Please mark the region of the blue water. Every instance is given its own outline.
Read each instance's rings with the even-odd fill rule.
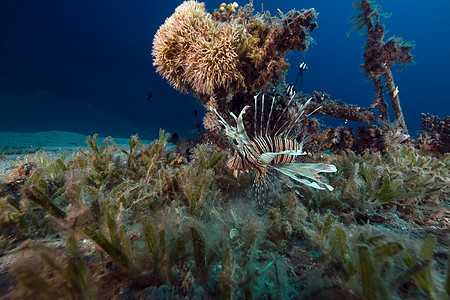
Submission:
[[[0,131],[34,131],[59,130],[124,137],[137,133],[143,138],[155,138],[160,127],[184,137],[201,122],[202,107],[192,95],[180,94],[155,72],[150,52],[155,31],[182,1],[116,0],[109,1],[13,0],[1,0],[0,5]],[[383,11],[393,13],[391,18],[382,20],[389,31],[385,38],[395,35],[415,43],[414,53],[417,65],[409,65],[400,73],[394,72],[395,84],[399,86],[401,102],[409,129],[412,134],[420,129],[420,112],[428,112],[446,117],[450,110],[450,59],[450,23],[448,16],[450,0],[423,1],[385,0],[380,2]],[[296,9],[315,7],[319,13],[318,20],[319,27],[311,34],[316,43],[307,53],[296,52],[288,57],[295,67],[288,75],[287,82],[295,80],[297,64],[304,59],[310,67],[305,73],[303,87],[305,92],[326,91],[334,99],[365,106],[370,105],[374,97],[374,85],[360,73],[359,66],[363,61],[362,52],[366,40],[356,31],[346,36],[352,25],[348,19],[357,12],[351,5],[352,1],[264,1],[264,8],[275,14],[277,7],[286,13],[291,7]],[[222,1],[206,1],[206,7],[209,12],[218,7]],[[150,101],[145,100],[149,90],[154,94]],[[261,1],[254,1],[255,9],[260,10]],[[193,116],[194,109],[199,110],[199,116]]]

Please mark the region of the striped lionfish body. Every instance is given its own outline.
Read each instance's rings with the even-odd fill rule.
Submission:
[[[317,189],[327,189],[332,191],[333,187],[321,181],[318,173],[323,172],[336,172],[336,166],[328,164],[295,163],[297,156],[307,154],[302,151],[303,143],[298,143],[294,138],[290,138],[291,131],[298,125],[304,115],[304,110],[311,100],[309,100],[298,108],[293,116],[279,126],[282,116],[288,108],[295,95],[291,96],[287,105],[271,129],[270,125],[275,98],[273,96],[267,123],[263,125],[264,107],[264,94],[261,98],[261,115],[259,119],[257,115],[258,109],[258,95],[255,96],[254,121],[254,133],[252,138],[249,137],[244,126],[243,117],[247,110],[251,106],[245,106],[237,117],[232,113],[230,113],[236,122],[236,127],[230,126],[218,113],[215,109],[211,108],[217,115],[220,123],[224,126],[226,135],[234,142],[234,154],[227,162],[227,167],[232,169],[235,177],[241,172],[256,171],[256,183],[259,184],[267,179],[267,174],[270,169],[274,169],[286,175],[296,182],[304,184]],[[259,129],[256,127],[259,120]]]

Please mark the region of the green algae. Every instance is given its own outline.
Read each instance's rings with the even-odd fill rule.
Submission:
[[[267,207],[267,213],[253,213],[255,203],[247,200],[232,200],[238,190],[250,190],[251,182],[233,178],[226,170],[223,155],[207,144],[197,146],[189,163],[171,164],[178,157],[163,151],[169,135],[162,131],[159,140],[144,146],[138,137],[131,137],[128,150],[115,146],[116,152],[107,151],[109,144],[116,145],[113,141],[99,144],[96,136],[88,138],[90,150],[82,150],[71,159],[65,156],[52,160],[44,155],[36,158],[36,166],[30,176],[16,186],[18,193],[9,191],[14,185],[8,184],[1,187],[3,211],[2,227],[22,238],[29,238],[39,245],[27,250],[46,266],[46,272],[22,265],[14,269],[17,281],[16,295],[28,295],[34,293],[43,297],[77,297],[81,295],[119,295],[123,290],[138,294],[151,287],[178,286],[180,282],[186,282],[187,286],[175,289],[178,296],[190,297],[221,296],[225,299],[253,297],[269,294],[273,297],[291,298],[331,293],[326,281],[345,292],[349,291],[369,299],[378,299],[373,290],[380,290],[395,295],[407,283],[415,281],[418,293],[438,298],[446,287],[431,279],[446,265],[438,262],[429,253],[442,253],[442,242],[431,239],[422,250],[410,246],[418,240],[369,226],[357,227],[353,220],[344,222],[347,215],[367,213],[368,218],[375,207],[381,213],[384,204],[407,204],[410,198],[389,197],[394,191],[415,192],[432,206],[439,208],[447,191],[440,186],[448,171],[448,157],[437,159],[406,151],[403,146],[392,146],[393,151],[386,155],[364,153],[360,156],[350,152],[334,157],[340,172],[329,179],[336,188],[334,192],[319,194],[306,188],[300,190],[305,198],[298,198],[294,192],[282,189],[271,195],[274,207]],[[63,261],[54,257],[39,241],[39,237],[68,236],[61,250]],[[2,234],[2,248],[10,249],[19,242]],[[121,289],[102,290],[100,278]],[[307,253],[302,264],[291,260],[299,251]],[[47,287],[48,294],[37,293],[35,282]],[[95,245],[96,252],[79,246],[82,240],[84,245]],[[232,206],[246,204],[245,209],[235,210]],[[51,274],[61,280],[50,281]],[[306,276],[296,268],[305,268]],[[408,180],[398,184],[406,174]],[[375,203],[384,197],[389,201]],[[308,208],[317,212],[308,214]],[[301,279],[307,285],[298,285]],[[439,185],[429,185],[430,180]],[[244,218],[246,209],[250,215]]]

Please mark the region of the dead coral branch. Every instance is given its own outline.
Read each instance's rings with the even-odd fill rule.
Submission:
[[[374,116],[371,108],[366,108],[355,105],[347,104],[341,101],[337,100],[331,100],[329,95],[325,93],[320,93],[315,90],[313,96],[305,95],[305,98],[311,98],[310,106],[309,104],[308,109],[308,113],[315,111],[315,114],[327,115],[345,120],[366,123],[378,120],[381,116]]]

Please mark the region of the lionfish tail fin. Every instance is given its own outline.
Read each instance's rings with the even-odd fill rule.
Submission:
[[[326,183],[319,180],[320,177],[318,173],[325,172],[327,173],[336,172],[337,170],[335,166],[330,164],[326,164],[298,163],[291,163],[293,164],[279,165],[274,165],[273,167],[280,172],[286,175],[292,179],[298,182],[306,185],[316,189],[324,190],[323,185],[330,191],[334,191],[334,188]],[[300,176],[305,177],[312,181],[299,177]]]

